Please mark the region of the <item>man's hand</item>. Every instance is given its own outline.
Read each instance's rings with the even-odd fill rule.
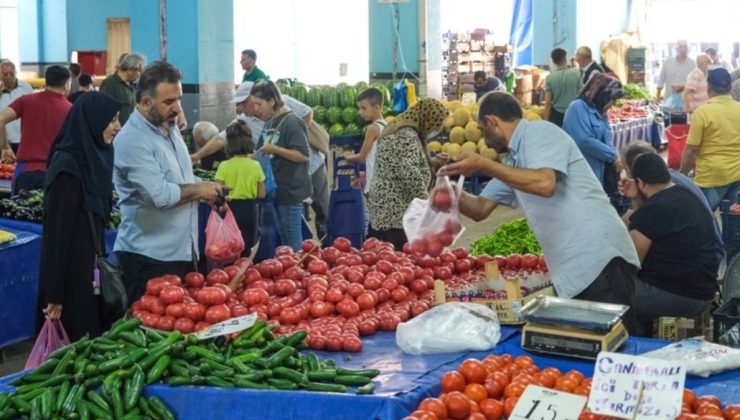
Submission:
[[[13,163],[16,161],[16,157],[12,149],[8,148],[7,149],[3,149],[0,157],[0,161],[3,163]]]
[[[43,313],[50,319],[60,319],[62,312],[63,307],[62,304],[54,304],[50,303],[43,309]]]
[[[191,162],[193,165],[197,165],[200,164],[200,158],[197,154],[191,154],[190,156]]]
[[[264,153],[269,155],[273,155],[278,154],[279,148],[280,147],[274,144],[268,143],[263,146],[260,150]]]
[[[206,201],[213,206],[219,196],[223,195],[222,185],[216,182],[206,181],[197,184],[198,191],[198,195],[200,199]]]
[[[455,162],[442,167],[440,170],[440,175],[457,175],[461,174],[467,177],[482,172],[483,169],[489,161],[488,159],[476,153],[468,152],[464,152],[458,156]]]

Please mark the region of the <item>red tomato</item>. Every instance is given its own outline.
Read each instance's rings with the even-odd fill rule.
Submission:
[[[194,321],[188,318],[178,318],[175,322],[173,326],[174,329],[184,334],[187,334],[192,332],[195,324]]]
[[[164,305],[168,305],[182,302],[185,294],[185,292],[181,287],[177,286],[170,286],[163,287],[158,296]]]
[[[368,319],[361,322],[358,326],[359,334],[362,336],[369,336],[373,335],[377,332],[378,326],[378,321]]]
[[[333,265],[341,255],[341,251],[334,247],[324,248],[321,252],[321,258],[328,263]]]
[[[326,351],[342,351],[343,347],[343,340],[341,336],[337,335],[326,335]]]
[[[172,331],[174,324],[176,320],[174,317],[167,315],[160,317],[156,324],[156,328],[161,330],[168,331]]]
[[[149,280],[146,285],[146,294],[153,296],[158,296],[160,292],[164,287],[170,285],[164,278],[156,277]]]
[[[307,266],[307,270],[312,274],[326,274],[328,270],[328,266],[327,262],[320,260],[311,260]]]
[[[165,313],[175,318],[180,318],[184,316],[185,312],[185,304],[181,303],[175,303],[167,306],[165,310]]]
[[[186,274],[185,278],[185,282],[188,287],[200,288],[205,284],[205,280],[204,276],[200,273],[196,272],[191,272]]]
[[[352,245],[350,241],[346,238],[342,237],[339,237],[334,240],[333,245],[335,248],[342,252],[349,252],[351,249]]]
[[[352,283],[348,288],[347,292],[352,298],[356,298],[365,291],[365,290],[363,285],[359,283]]]
[[[471,408],[471,400],[460,391],[453,391],[446,394],[446,402],[445,402],[447,409],[448,417],[452,419],[464,419],[470,414]]]
[[[229,284],[229,276],[226,271],[219,269],[212,269],[207,276],[206,280],[209,285],[213,285],[218,283],[225,284]]]
[[[355,336],[346,336],[343,340],[343,345],[342,347],[344,351],[349,352],[358,352],[362,350],[362,341]]]
[[[376,298],[371,294],[367,292],[364,292],[357,296],[357,303],[360,309],[363,310],[374,308],[377,303]]]
[[[464,391],[466,383],[465,377],[458,371],[450,371],[443,374],[443,375],[440,381],[441,385],[441,391],[444,393],[449,393],[455,391],[461,392]]]
[[[300,311],[296,308],[292,307],[285,308],[280,311],[280,320],[282,324],[295,324],[299,322],[301,318]]]
[[[199,303],[186,303],[183,308],[184,316],[194,321],[198,321],[202,320],[205,315],[206,307]]]
[[[229,319],[231,316],[231,312],[227,305],[220,304],[209,307],[206,311],[205,316],[205,321],[211,324],[214,324]]]
[[[204,287],[198,291],[196,297],[196,301],[205,305],[219,305],[225,303],[228,297],[226,293],[222,289],[215,287]]]
[[[288,296],[294,294],[297,288],[294,281],[289,279],[280,279],[275,282],[275,294],[278,296]]]
[[[519,398],[517,397],[513,397],[509,398],[504,399],[504,416],[508,418],[509,417],[510,417],[513,410]]]
[[[504,407],[502,402],[496,399],[489,398],[478,402],[481,413],[485,416],[486,420],[497,420],[501,419],[503,415],[503,411]]]
[[[400,322],[400,318],[396,315],[390,314],[388,315],[383,315],[379,317],[379,325],[381,330],[388,331],[395,331],[397,327]]]

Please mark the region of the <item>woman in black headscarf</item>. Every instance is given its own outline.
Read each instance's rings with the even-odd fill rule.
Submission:
[[[99,307],[93,286],[93,268],[95,253],[87,212],[91,212],[101,236],[109,220],[112,201],[113,138],[121,128],[117,117],[122,104],[106,95],[91,91],[79,99],[70,111],[51,148],[45,185],[45,206],[41,255],[39,301],[45,317],[60,319],[72,342],[87,334],[97,336],[103,331]]]

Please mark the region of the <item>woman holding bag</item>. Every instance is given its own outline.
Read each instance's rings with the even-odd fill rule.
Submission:
[[[70,111],[51,148],[45,184],[45,195],[40,272],[39,302],[44,314],[50,319],[60,319],[71,341],[75,341],[85,335],[98,336],[104,329],[98,301],[93,288],[93,268],[95,256],[95,249],[87,212],[92,213],[98,232],[103,232],[110,216],[112,196],[113,149],[111,143],[121,127],[117,117],[122,104],[109,96],[95,92],[90,92],[79,99]]]

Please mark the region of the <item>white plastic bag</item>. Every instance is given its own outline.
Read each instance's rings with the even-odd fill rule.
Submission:
[[[443,252],[445,247],[451,246],[464,231],[459,211],[459,200],[465,178],[461,176],[456,185],[450,182],[449,177],[445,176],[438,176],[435,187],[430,191],[428,199],[414,199],[410,204],[405,212],[402,220],[405,233],[408,239],[411,252],[417,254],[425,254],[437,257]]]
[[[692,338],[679,341],[653,351],[642,354],[641,356],[652,358],[667,360],[683,360],[689,374],[705,377],[728,370],[732,370],[740,368],[740,350],[718,344],[707,342],[701,339]]]
[[[417,317],[398,325],[396,336],[397,345],[407,354],[418,355],[465,351],[470,350],[484,351],[488,350],[495,346],[501,337],[500,328],[496,312],[486,306],[474,303],[449,302],[430,309]]]

